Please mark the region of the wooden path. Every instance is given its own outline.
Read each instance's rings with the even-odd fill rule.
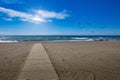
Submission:
[[[31,52],[28,57],[24,65],[24,67],[23,67],[21,72],[20,75],[19,75],[17,80],[59,80],[57,75],[48,56],[43,46],[41,45],[43,44],[35,44],[32,49]]]

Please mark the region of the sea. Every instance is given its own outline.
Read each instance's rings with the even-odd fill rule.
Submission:
[[[118,36],[114,35],[115,36],[111,35],[113,36],[109,35],[110,36],[106,35],[108,36],[102,35],[0,35],[0,40],[1,44],[3,42],[40,42],[38,41],[43,42],[64,42],[68,41],[66,42],[73,41],[105,41],[116,40],[120,40],[120,36],[116,35]]]

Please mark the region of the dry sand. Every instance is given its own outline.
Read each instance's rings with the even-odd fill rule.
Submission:
[[[26,58],[28,55],[34,43],[0,43],[0,80],[16,80],[18,75],[19,74],[24,63]]]
[[[94,42],[61,42],[57,43],[53,42],[49,42],[43,43],[44,47],[45,47],[49,57],[60,79],[61,80],[120,80],[120,41],[96,41]],[[27,57],[30,52],[31,48],[33,47],[34,43],[0,43],[0,80],[16,80],[20,72]]]
[[[57,73],[60,79],[61,80],[120,80],[120,41],[97,41],[93,42],[74,42],[56,43],[43,43],[44,47],[45,47],[50,58]]]

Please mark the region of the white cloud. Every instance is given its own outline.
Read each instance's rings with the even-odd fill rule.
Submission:
[[[41,15],[41,17],[46,18],[54,18],[63,19],[67,16],[69,15],[65,14],[66,11],[60,12],[59,13],[46,11],[41,10],[40,10],[33,11],[39,15]]]
[[[30,13],[17,11],[14,10],[1,7],[0,8],[0,12],[7,14],[9,18],[10,16],[11,20],[13,18],[17,18],[22,21],[26,21],[36,23],[40,23],[52,21],[52,19],[64,19],[69,16],[68,15],[67,13],[66,15],[66,11],[58,12],[59,13],[52,11],[38,10],[31,10],[34,12]]]

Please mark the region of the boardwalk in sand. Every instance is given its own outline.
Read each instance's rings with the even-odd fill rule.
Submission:
[[[50,60],[49,59],[49,58],[44,48],[41,44],[35,44],[32,49],[31,52],[28,57],[24,65],[24,67],[23,67],[21,72],[20,75],[19,75],[17,80],[58,80],[58,77],[52,65]]]

